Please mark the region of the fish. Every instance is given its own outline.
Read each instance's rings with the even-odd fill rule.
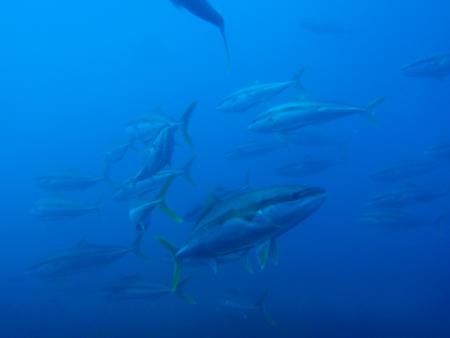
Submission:
[[[245,143],[238,146],[226,154],[225,157],[228,160],[239,160],[248,159],[268,155],[268,154],[283,148],[286,144],[282,141],[274,142],[275,141],[269,142],[262,142],[254,141],[252,142]]]
[[[373,111],[384,99],[380,98],[370,103],[367,107],[357,107],[343,104],[308,101],[301,101],[279,105],[259,115],[252,121],[248,127],[248,131],[259,133],[286,133],[298,130],[307,127],[328,123],[336,120],[354,115],[359,115],[367,117],[371,121],[376,121]]]
[[[395,183],[403,181],[421,176],[427,175],[435,171],[440,168],[442,164],[438,161],[432,160],[414,160],[412,161],[407,161],[385,169],[380,170],[370,175],[371,179],[376,182],[389,183]]]
[[[342,162],[340,160],[330,159],[322,159],[307,157],[305,159],[282,166],[276,169],[276,174],[280,176],[295,178],[296,177],[304,177],[318,174],[330,169]]]
[[[197,223],[188,239],[179,249],[160,236],[156,238],[174,257],[175,269],[181,273],[181,268],[184,260],[210,261],[214,266],[218,258],[234,254],[247,252],[256,248],[260,268],[265,267],[269,257],[276,259],[276,239],[302,222],[318,210],[326,199],[326,191],[320,188],[297,186],[276,186],[276,187],[257,189],[234,195],[214,205]]]
[[[305,69],[303,69],[296,74],[292,80],[284,82],[261,84],[255,84],[249,87],[247,87],[233,93],[221,101],[217,104],[216,110],[223,112],[236,112],[234,113],[246,112],[259,105],[268,101],[279,94],[290,88],[297,87],[298,90],[304,91],[303,87],[301,83],[301,79],[304,73]]]
[[[262,314],[267,323],[271,326],[275,326],[276,324],[266,309],[266,300],[269,292],[267,288],[261,294],[255,302],[249,301],[235,295],[231,295],[218,299],[218,303],[221,307],[228,308],[233,310],[242,312],[246,315],[251,312],[258,312]]]
[[[416,216],[404,211],[403,209],[393,208],[388,208],[390,209],[385,209],[365,212],[359,219],[359,221],[364,223],[377,225],[403,227],[408,227],[408,228],[425,226],[427,223],[420,219]]]
[[[30,213],[39,219],[47,221],[51,221],[70,220],[79,218],[85,216],[94,212],[100,212],[102,204],[91,205],[83,204],[61,199],[42,199],[35,202],[33,207]]]
[[[184,8],[193,15],[215,26],[220,32],[224,44],[226,55],[227,67],[230,68],[231,62],[230,51],[228,41],[225,30],[225,21],[221,14],[210,4],[208,0],[170,0],[175,7],[180,8]]]
[[[450,75],[450,53],[445,53],[418,60],[407,65],[402,68],[403,75],[410,77],[421,78],[425,78],[444,79]]]
[[[368,206],[374,208],[398,208],[409,207],[420,204],[429,203],[442,198],[446,197],[450,195],[450,188],[442,190],[438,190],[419,188],[413,185],[409,185],[409,186],[379,194],[375,196],[369,201]]]
[[[35,178],[34,180],[38,187],[45,190],[58,193],[67,192],[82,191],[96,186],[100,183],[105,181],[104,177],[90,176],[81,176],[65,174],[56,175],[40,176]]]
[[[65,277],[94,269],[102,268],[112,264],[120,260],[131,253],[143,259],[147,259],[141,250],[141,246],[143,235],[140,233],[130,247],[122,246],[107,246],[91,244],[84,240],[80,241],[77,245],[38,263],[30,267],[25,274],[29,275],[49,279]]]
[[[132,179],[125,182],[116,187],[113,192],[113,199],[120,201],[127,201],[140,200],[148,194],[158,189],[170,178],[175,178],[180,176],[186,179],[186,181],[195,186],[196,184],[195,180],[192,178],[191,171],[195,158],[193,158],[185,164],[185,166],[180,170],[167,169],[159,171],[159,172],[147,179],[136,182]]]
[[[170,127],[166,127],[160,131],[147,153],[147,155],[143,167],[139,171],[132,179],[132,183],[135,184],[140,181],[146,180],[151,178],[160,171],[165,168],[171,163],[175,145],[174,134],[174,129]]]
[[[159,109],[152,113],[129,122],[126,127],[126,132],[130,135],[130,139],[129,143],[135,147],[138,142],[142,143],[146,146],[153,143],[161,131],[162,129],[169,128],[176,130],[180,130],[186,143],[192,148],[193,143],[189,131],[189,127],[192,116],[199,102],[193,101],[187,108],[179,120],[177,120],[170,116],[164,113]]]
[[[346,35],[350,33],[350,30],[337,24],[329,22],[323,22],[305,19],[302,19],[300,23],[301,28],[309,32],[317,35],[326,36],[331,36]]]
[[[195,299],[185,293],[184,289],[191,278],[186,278],[174,287],[161,284],[150,283],[143,278],[137,275],[123,277],[111,285],[101,289],[101,292],[109,295],[116,299],[124,301],[154,301],[167,296],[174,295],[186,302],[193,305],[196,304]]]
[[[144,200],[137,201],[129,210],[129,216],[130,220],[135,227],[139,231],[146,231],[149,225],[148,218],[152,211],[157,207],[159,207],[161,211],[174,221],[180,223],[183,221],[167,204],[166,199],[166,195],[175,177],[170,177],[164,185],[158,194],[154,199],[150,201]]]
[[[197,224],[200,218],[208,212],[213,207],[218,203],[223,200],[235,195],[242,193],[249,190],[251,186],[250,177],[250,173],[246,173],[242,186],[235,188],[226,188],[219,186],[214,189],[212,193],[208,194],[198,205],[194,206],[191,210],[187,212],[183,218],[185,222],[190,223]]]
[[[442,144],[434,146],[430,148],[426,151],[426,154],[434,158],[450,160],[450,143],[446,143],[448,144]]]

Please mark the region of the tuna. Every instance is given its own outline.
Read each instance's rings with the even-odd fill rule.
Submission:
[[[397,208],[408,207],[413,206],[419,204],[429,203],[441,198],[447,197],[450,193],[450,189],[440,190],[442,191],[437,191],[429,189],[418,188],[414,186],[410,186],[400,189],[393,190],[388,192],[379,194],[371,199],[368,204],[369,207],[382,208]]]
[[[260,133],[285,133],[295,131],[306,127],[319,125],[331,122],[336,120],[355,115],[365,116],[372,121],[376,120],[372,111],[384,100],[381,98],[372,102],[366,107],[357,107],[343,104],[319,102],[307,101],[300,101],[281,105],[271,109],[266,112],[259,115],[248,127],[249,131]]]
[[[416,161],[408,161],[395,166],[378,171],[371,175],[371,178],[373,181],[387,183],[394,183],[399,182],[421,176],[429,174],[440,168],[441,164],[440,162],[433,160],[420,160]]]
[[[136,182],[132,179],[127,181],[115,188],[113,195],[113,199],[121,201],[128,201],[139,200],[143,198],[148,194],[162,187],[164,183],[169,179],[181,176],[185,178],[190,184],[195,185],[195,181],[191,175],[191,169],[194,159],[192,159],[180,170],[175,170],[169,169],[160,171],[156,174],[147,179]]]
[[[101,205],[87,205],[60,199],[46,199],[44,200],[40,200],[35,203],[31,211],[32,214],[41,220],[52,221],[69,220],[79,218],[85,216],[94,212],[100,212]]]
[[[143,236],[139,235],[133,243],[131,247],[117,246],[102,246],[90,244],[83,240],[74,247],[64,251],[33,266],[28,270],[27,274],[45,278],[59,278],[94,269],[98,269],[109,265],[120,260],[131,253],[145,259],[145,257],[140,248]]]
[[[192,146],[192,140],[189,133],[189,126],[192,115],[197,105],[195,100],[186,110],[183,114],[180,120],[176,120],[172,117],[160,111],[159,109],[153,113],[130,122],[126,127],[126,131],[131,136],[130,144],[136,145],[136,143],[141,142],[146,146],[153,143],[161,131],[162,129],[169,128],[175,130],[181,130],[181,131],[186,142],[189,146]]]
[[[140,276],[135,275],[133,276],[128,276],[121,279],[109,286],[105,287],[100,291],[111,296],[115,299],[126,301],[154,301],[171,295],[175,295],[190,304],[196,304],[196,301],[191,297],[184,293],[184,289],[190,278],[185,279],[178,284],[175,289],[170,286],[159,284],[150,283]]]
[[[268,101],[279,94],[290,88],[294,87],[303,90],[301,83],[301,78],[304,72],[303,68],[292,80],[285,82],[262,84],[256,84],[252,86],[244,88],[230,95],[219,103],[216,109],[222,112],[245,112],[259,105]]]
[[[157,238],[174,256],[177,270],[181,271],[181,265],[184,260],[210,261],[212,265],[219,258],[239,253],[244,253],[257,248],[260,267],[264,268],[269,257],[276,257],[276,239],[293,228],[313,214],[323,203],[326,197],[326,191],[319,188],[295,186],[281,186],[270,188],[254,190],[234,195],[216,204],[199,219],[189,238],[181,248],[176,248],[162,238]]]
[[[136,176],[132,180],[133,184],[136,184],[137,182],[146,180],[151,178],[160,171],[165,168],[171,163],[175,144],[174,135],[174,129],[170,127],[167,127],[161,130],[148,151],[145,161],[143,166]]]
[[[182,222],[182,220],[167,204],[166,200],[166,196],[167,192],[171,185],[175,177],[170,177],[154,200],[148,201],[144,200],[138,201],[130,208],[129,213],[130,220],[135,227],[139,231],[147,231],[149,223],[148,219],[152,211],[158,206],[168,217],[177,222]]]
[[[255,312],[261,313],[268,324],[272,326],[276,324],[266,309],[266,305],[265,305],[268,294],[268,290],[264,290],[262,294],[258,298],[255,302],[252,302],[242,298],[235,295],[231,295],[218,300],[218,304],[223,307],[226,308],[241,312],[246,317],[248,313]]]
[[[54,192],[66,192],[81,191],[95,186],[104,181],[104,177],[89,176],[63,175],[51,175],[47,176],[40,176],[35,178],[35,181],[38,186],[43,189]]]
[[[221,14],[210,4],[208,0],[170,0],[175,6],[180,8],[184,8],[192,14],[197,17],[215,26],[219,30],[223,40],[225,48],[226,54],[227,64],[230,68],[230,54],[228,42],[225,31],[225,22]]]
[[[443,54],[434,56],[427,58],[418,60],[402,68],[402,73],[406,76],[420,78],[429,78],[442,79],[450,75],[450,53],[446,53],[448,54]]]

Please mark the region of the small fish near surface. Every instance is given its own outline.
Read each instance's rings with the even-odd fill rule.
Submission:
[[[80,176],[74,175],[62,174],[60,175],[56,175],[40,176],[35,178],[35,181],[38,187],[50,191],[59,193],[63,192],[67,192],[82,191],[93,187],[105,181],[104,177],[90,176]]]
[[[259,263],[261,268],[265,267],[269,257],[276,261],[277,249],[276,239],[308,218],[320,208],[326,198],[326,191],[320,188],[295,186],[281,186],[262,189],[257,189],[233,195],[217,203],[200,218],[194,228],[189,238],[181,248],[177,248],[159,236],[158,240],[174,257],[176,270],[180,272],[184,261],[190,262],[195,261],[208,262],[212,265],[217,265],[217,260],[230,255],[241,253],[243,255],[253,249],[257,249]]]
[[[384,169],[376,172],[370,176],[372,180],[376,182],[389,183],[394,183],[399,182],[417,177],[426,175],[431,173],[435,171],[440,168],[442,164],[440,161],[432,160],[418,160],[414,161],[407,161],[399,164],[395,166]]]
[[[271,316],[268,312],[265,305],[268,294],[267,288],[258,298],[255,302],[251,302],[236,295],[230,295],[226,297],[222,298],[218,300],[218,304],[223,307],[226,308],[241,312],[246,316],[249,313],[253,312],[257,312],[261,313],[268,324],[272,326],[276,325],[275,321],[273,320]]]
[[[379,98],[365,107],[358,107],[349,105],[334,103],[307,101],[300,101],[277,106],[261,114],[254,119],[249,126],[247,130],[258,133],[286,133],[302,129],[302,128],[324,124],[340,119],[355,115],[367,117],[371,122],[376,120],[373,114],[373,110],[385,99]]]
[[[402,68],[402,73],[406,76],[410,77],[423,78],[427,78],[442,79],[448,77],[450,74],[450,53],[446,53],[419,60],[407,65]]]
[[[280,176],[295,178],[298,177],[304,177],[319,174],[328,170],[334,167],[343,161],[342,160],[328,159],[323,159],[308,157],[303,160],[288,164],[280,167],[276,170],[276,174]]]
[[[223,40],[225,48],[226,54],[226,58],[228,69],[230,66],[230,54],[228,40],[226,36],[225,29],[225,21],[221,14],[210,4],[208,0],[170,0],[176,7],[180,8],[184,8],[192,14],[197,17],[215,26],[219,30]]]
[[[174,295],[189,304],[196,304],[195,299],[185,293],[184,289],[191,278],[186,278],[173,287],[161,284],[150,283],[140,276],[135,275],[125,277],[110,285],[101,289],[102,293],[107,294],[117,300],[126,301],[133,301],[152,302],[171,295]]]
[[[25,274],[44,278],[58,278],[65,277],[85,271],[102,268],[120,260],[131,253],[145,259],[145,255],[141,252],[141,244],[143,237],[141,233],[133,243],[131,247],[117,246],[104,246],[91,244],[83,240],[74,247],[64,251],[41,262],[32,266]]]
[[[301,79],[305,69],[302,69],[292,80],[285,82],[261,84],[256,84],[252,86],[244,88],[232,94],[221,101],[218,105],[216,109],[222,112],[233,112],[237,113],[241,112],[245,112],[259,105],[268,101],[279,94],[290,88],[296,87],[303,91],[303,87],[301,83]]]
[[[60,199],[44,199],[36,202],[33,207],[31,213],[36,217],[42,220],[51,221],[55,221],[76,219],[87,215],[96,212],[100,212],[102,204],[94,205],[90,205],[78,203]]]

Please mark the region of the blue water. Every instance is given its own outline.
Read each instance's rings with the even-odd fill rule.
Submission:
[[[225,19],[231,54],[231,69],[228,73],[222,40],[216,28],[175,7],[168,1],[79,1],[75,2],[18,0],[0,5],[0,95],[2,218],[0,229],[0,337],[8,337],[339,337],[450,337],[450,232],[445,224],[440,231],[431,226],[394,228],[362,223],[358,220],[368,199],[387,187],[369,179],[373,172],[403,161],[424,159],[426,148],[449,141],[450,79],[416,79],[402,76],[400,67],[416,59],[447,52],[450,39],[450,2],[442,0],[425,1],[285,0],[211,1]],[[175,223],[156,210],[142,247],[149,259],[145,261],[130,255],[110,266],[57,280],[44,280],[31,276],[17,278],[30,266],[85,239],[93,243],[130,245],[137,233],[129,221],[127,204],[110,201],[111,189],[106,185],[68,195],[75,200],[92,202],[103,199],[102,215],[94,214],[76,220],[56,222],[40,222],[29,211],[36,200],[52,195],[35,186],[33,177],[62,171],[101,175],[105,153],[128,140],[124,127],[129,121],[158,107],[177,118],[194,99],[200,101],[190,126],[194,147],[192,151],[178,135],[173,164],[177,169],[196,153],[193,175],[198,184],[194,187],[179,178],[169,192],[170,205],[182,215],[218,186],[238,189],[249,171],[251,187],[297,184],[320,186],[328,191],[328,201],[312,217],[279,239],[279,266],[269,265],[263,270],[249,274],[239,262],[220,266],[216,275],[207,265],[188,271],[192,278],[187,289],[199,304],[192,306],[170,296],[155,302],[118,302],[106,298],[97,291],[116,277],[137,273],[154,282],[169,284],[173,268],[170,257],[153,238],[160,234],[180,245],[189,235],[191,225]],[[327,124],[322,131],[345,138],[345,160],[333,169],[311,177],[292,179],[275,176],[274,168],[309,155],[320,156],[323,150],[291,146],[261,158],[230,162],[223,155],[233,147],[253,138],[246,126],[259,113],[272,106],[297,99],[299,93],[293,88],[245,114],[225,114],[215,110],[218,101],[236,90],[252,84],[288,80],[303,67],[307,68],[303,83],[309,98],[365,105],[376,97],[387,97],[376,111],[377,125],[357,116]],[[216,300],[231,290],[238,290],[242,297],[252,302],[267,288],[269,292],[266,307],[278,325],[271,327],[258,312],[246,313],[218,306]],[[348,29],[349,33],[335,36],[318,35],[303,29],[299,22],[304,19],[336,23]],[[448,210],[448,197],[411,210],[430,223]],[[412,181],[423,186],[449,187],[448,167]],[[142,159],[135,153],[114,168],[114,178],[124,179],[137,171]]]

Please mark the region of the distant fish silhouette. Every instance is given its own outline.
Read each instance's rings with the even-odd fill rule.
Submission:
[[[213,7],[207,0],[170,0],[175,6],[180,8],[184,8],[197,17],[203,20],[212,24],[218,28],[222,36],[224,43],[226,52],[227,62],[228,66],[230,66],[230,55],[227,37],[226,37],[224,20],[220,13],[216,10]]]
[[[326,36],[331,36],[346,35],[351,32],[346,28],[334,23],[317,21],[311,20],[303,19],[300,21],[300,25],[304,30],[317,35]]]

